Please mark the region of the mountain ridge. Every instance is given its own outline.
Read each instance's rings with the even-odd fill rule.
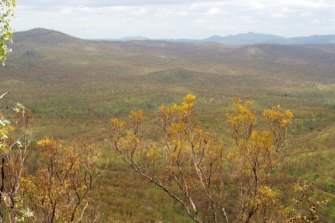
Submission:
[[[96,40],[84,39],[72,36],[62,32],[43,28],[35,28],[30,30],[17,32],[14,35],[14,41],[25,39],[30,39],[30,41],[46,41],[46,38],[39,39],[42,37],[48,37],[50,43],[56,43],[74,41],[119,41],[123,42],[136,41],[154,41],[177,42],[202,43],[219,43],[229,45],[243,45],[266,44],[289,45],[316,44],[335,44],[335,35],[330,34],[328,35],[319,35],[319,34],[308,36],[286,37],[270,34],[256,33],[252,32],[235,34],[226,36],[214,35],[207,38],[201,39],[189,39],[185,38],[179,39],[153,39],[141,36],[133,36],[125,37],[117,39],[100,39]]]

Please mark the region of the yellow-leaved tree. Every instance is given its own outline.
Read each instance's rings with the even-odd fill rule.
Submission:
[[[285,141],[287,130],[294,116],[290,111],[281,109],[279,106],[266,110],[261,114],[257,114],[252,108],[252,102],[243,103],[239,100],[234,100],[234,110],[227,115],[232,134],[227,141],[232,142],[227,147],[211,133],[207,131],[196,122],[193,109],[196,97],[189,93],[180,104],[159,107],[163,135],[162,140],[154,142],[143,138],[141,132],[141,125],[144,120],[143,111],[137,111],[130,113],[128,123],[118,119],[112,119],[113,134],[111,143],[121,158],[141,176],[154,184],[166,193],[184,209],[190,218],[197,222],[283,222],[285,212],[278,200],[281,193],[270,183],[270,179],[274,172],[281,157],[280,153]]]
[[[96,222],[99,216],[96,210],[95,204],[90,194],[93,188],[95,182],[97,171],[97,163],[98,155],[94,152],[92,148],[84,144],[76,147],[64,146],[57,140],[46,138],[38,142],[38,157],[37,168],[35,172],[28,175],[22,179],[22,189],[24,197],[28,199],[27,204],[30,208],[33,214],[33,218],[34,222],[52,223],[57,222]]]

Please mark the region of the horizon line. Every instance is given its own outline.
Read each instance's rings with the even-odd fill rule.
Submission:
[[[291,36],[293,37],[284,36],[268,33],[256,32],[252,31],[242,32],[231,34],[222,34],[224,35],[219,34],[215,34],[202,38],[190,38],[186,37],[176,38],[170,38],[166,37],[160,38],[154,38],[140,35],[136,35],[124,36],[116,38],[110,38],[106,37],[98,38],[83,38],[75,35],[69,34],[66,32],[54,29],[42,27],[36,27],[31,29],[23,30],[17,30],[13,33],[26,32],[27,32],[40,29],[43,30],[58,32],[77,38],[85,40],[123,40],[129,38],[142,38],[148,40],[201,40],[208,39],[212,37],[220,37],[222,38],[234,36],[252,34],[265,35],[269,35],[275,37],[287,39],[298,38],[304,38],[316,36],[335,36],[335,34],[317,34],[317,33],[309,35],[299,36]]]

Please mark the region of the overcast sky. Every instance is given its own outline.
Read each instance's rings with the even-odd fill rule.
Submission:
[[[17,0],[18,4],[16,18],[14,24],[17,31],[39,27],[59,30],[78,37],[87,38],[118,38],[128,36],[143,36],[153,38],[202,38],[214,35],[225,35],[248,32],[250,31],[288,36],[296,36],[318,34],[335,34],[335,0],[211,0],[82,0]]]

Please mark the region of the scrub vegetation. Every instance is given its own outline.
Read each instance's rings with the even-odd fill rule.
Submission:
[[[81,40],[52,30],[36,29],[14,34],[13,52],[0,70],[0,90],[9,93],[0,101],[2,113],[1,144],[2,169],[8,174],[1,195],[1,217],[12,221],[73,222],[281,222],[335,222],[334,132],[335,126],[335,75],[335,45],[269,45],[227,46],[215,43],[175,43],[160,41],[138,41],[118,42]]]

